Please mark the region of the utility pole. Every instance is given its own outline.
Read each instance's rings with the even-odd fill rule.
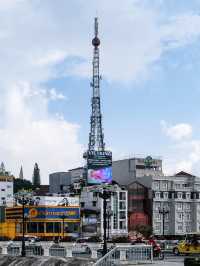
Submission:
[[[107,215],[106,211],[107,205],[107,198],[108,200],[111,196],[111,191],[109,191],[104,188],[103,191],[104,192],[99,192],[99,196],[103,199],[103,254],[102,254],[103,256],[107,254],[107,235],[106,231],[107,227]]]
[[[109,241],[110,235],[110,218],[112,217],[113,213],[111,210],[112,209],[108,209],[107,213],[107,217],[108,221],[107,219],[108,224],[107,222],[108,226],[107,225],[108,230],[107,238]]]
[[[26,256],[25,239],[25,224],[26,226],[25,221],[25,207],[30,200],[32,200],[32,193],[28,192],[24,190],[22,190],[20,191],[14,195],[15,198],[18,203],[22,205],[22,247],[21,256],[24,257]]]
[[[166,210],[164,207],[158,211],[160,212],[158,213],[162,214],[162,229],[163,239],[165,235],[165,215],[169,213],[169,210]]]

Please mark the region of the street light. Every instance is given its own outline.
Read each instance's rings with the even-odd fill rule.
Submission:
[[[164,229],[165,231],[164,227],[165,229],[165,215],[169,213],[169,210],[167,210],[163,207],[164,208],[159,209],[159,213],[162,214],[162,225],[163,229],[162,227],[163,238],[165,234],[165,233]]]
[[[107,254],[107,241],[106,236],[107,220],[106,221],[107,215],[106,211],[107,205],[107,198],[108,200],[111,196],[111,191],[109,191],[104,188],[103,187],[103,192],[99,192],[99,198],[100,196],[103,200],[103,228],[104,232],[103,237],[103,254],[102,254],[103,256]]]
[[[64,241],[64,227],[65,229],[64,225],[64,221],[66,217],[67,216],[63,214],[63,215],[60,216],[60,217],[62,220],[62,232],[63,230],[62,234],[63,232],[63,237],[62,237]]]
[[[25,218],[26,220],[25,215],[25,205],[32,200],[32,193],[30,192],[24,191],[26,190],[22,190],[20,191],[14,195],[14,196],[16,200],[16,202],[17,202],[22,205],[22,247],[21,256],[24,257],[26,256],[25,243]]]
[[[110,235],[109,237],[110,227],[110,219],[113,215],[113,211],[109,208],[107,212],[108,224],[108,231],[107,238],[109,241]]]

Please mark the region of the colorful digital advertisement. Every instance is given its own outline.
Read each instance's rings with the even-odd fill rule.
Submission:
[[[96,184],[109,183],[109,185],[112,181],[112,167],[105,167],[107,168],[95,169],[96,170],[92,169],[88,169],[88,184]]]

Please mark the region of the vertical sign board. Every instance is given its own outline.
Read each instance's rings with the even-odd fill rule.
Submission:
[[[110,151],[88,151],[84,156],[87,160],[87,178],[88,184],[94,184],[111,183],[112,181],[112,152]]]

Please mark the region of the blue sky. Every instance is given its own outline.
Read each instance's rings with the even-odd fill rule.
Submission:
[[[1,57],[0,68],[1,72],[0,83],[0,145],[1,159],[9,170],[17,176],[22,164],[25,178],[31,179],[34,163],[39,163],[43,183],[48,183],[48,174],[55,171],[63,171],[83,164],[82,155],[88,143],[91,89],[90,84],[92,69],[92,51],[91,40],[93,36],[93,18],[98,14],[101,43],[100,50],[100,69],[103,78],[101,85],[103,123],[106,146],[113,151],[114,159],[124,158],[134,154],[158,156],[162,156],[165,174],[172,174],[181,169],[200,175],[200,133],[199,110],[200,88],[199,83],[200,55],[200,1],[154,0],[97,1],[91,0],[56,1],[50,0],[1,0],[0,5],[0,53]]]

